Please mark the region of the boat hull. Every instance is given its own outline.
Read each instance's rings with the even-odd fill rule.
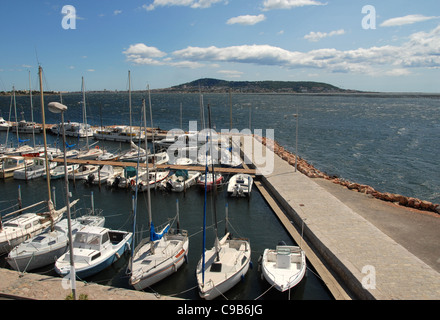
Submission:
[[[48,261],[52,261],[53,263],[61,256],[65,253],[68,247],[67,241],[64,243],[58,244],[58,248],[53,248],[49,251],[45,251],[27,255],[14,258],[7,258],[7,261],[11,268],[17,271],[23,272],[24,271],[29,271],[43,267],[48,265]]]
[[[148,275],[137,282],[132,284],[136,290],[142,290],[164,279],[177,271],[184,263],[187,259],[188,251],[188,239],[185,240],[181,248],[170,258],[156,270]]]

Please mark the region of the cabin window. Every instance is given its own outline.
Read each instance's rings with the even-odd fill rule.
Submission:
[[[246,256],[243,256],[241,263],[242,266],[245,262],[246,262],[247,258]]]
[[[91,260],[93,261],[94,260],[101,256],[101,253],[100,252],[92,256]]]
[[[38,236],[36,237],[31,241],[34,242],[40,242],[45,238],[42,236]]]
[[[27,229],[31,228],[32,224],[31,226],[31,223],[25,225],[25,229]]]
[[[39,224],[40,222],[37,220],[33,222],[33,224],[34,226]]]
[[[56,244],[56,240],[52,240],[54,241],[50,241],[48,244],[48,245],[52,245]]]
[[[109,237],[108,233],[104,233],[106,234],[103,234],[101,242],[103,244],[107,242],[108,240],[109,242]]]

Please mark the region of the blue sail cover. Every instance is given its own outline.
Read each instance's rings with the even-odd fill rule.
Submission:
[[[154,241],[159,240],[163,237],[163,235],[167,233],[170,227],[169,223],[160,233],[156,233],[155,230],[153,222],[151,222],[150,233],[150,241]]]
[[[24,139],[23,141],[20,137],[19,139],[19,143],[21,143],[29,141],[29,139]]]
[[[77,144],[75,144],[69,145],[67,142],[65,143],[67,148],[71,148]]]

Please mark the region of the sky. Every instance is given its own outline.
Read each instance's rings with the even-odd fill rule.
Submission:
[[[237,81],[261,81],[266,80],[326,82],[344,89],[387,92],[440,92],[440,0],[389,0],[383,1],[367,0],[129,0],[0,0],[0,91],[9,91],[14,87],[19,90],[26,90],[30,87],[38,89],[38,65],[44,69],[44,90],[63,91],[81,91],[81,78],[84,77],[86,90],[127,90],[129,70],[132,90],[165,88],[202,78],[213,78]]]

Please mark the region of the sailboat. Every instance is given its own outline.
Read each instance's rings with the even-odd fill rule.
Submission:
[[[89,135],[85,135],[86,141],[86,149],[84,150],[80,150],[78,154],[73,158],[75,158],[83,160],[95,160],[100,156],[103,154],[103,150],[96,146],[94,148],[90,148],[88,139]],[[82,77],[82,81],[83,109],[83,122],[86,127],[87,127],[86,103],[85,93],[84,78],[85,77]]]
[[[214,198],[215,243],[213,248],[209,250],[205,250],[206,233],[206,207],[207,187],[205,179],[205,197],[204,214],[203,237],[203,250],[202,257],[197,266],[196,273],[200,298],[211,300],[221,295],[239,283],[242,278],[246,275],[250,265],[251,249],[248,239],[236,239],[230,237],[230,233],[226,231],[224,237],[219,240],[217,232],[217,222],[215,202]],[[208,165],[206,162],[205,169],[205,175],[208,175]],[[214,175],[214,166],[212,166],[212,175]],[[208,104],[209,118],[210,123],[210,110]]]
[[[12,249],[6,259],[8,263],[14,270],[21,271],[29,271],[48,265],[52,263],[68,249],[68,228],[67,219],[63,219],[54,225],[54,230],[50,230],[27,240]],[[82,227],[88,225],[104,226],[105,217],[96,215],[85,215],[72,220],[72,234],[74,234]],[[79,200],[76,200],[70,204],[70,207],[74,206]]]
[[[15,247],[29,238],[37,235],[53,227],[55,223],[59,221],[67,210],[67,206],[59,210],[55,210],[50,193],[50,179],[47,179],[48,195],[49,201],[41,201],[25,208],[9,213],[0,218],[0,255],[3,254],[8,253]],[[10,219],[3,223],[2,219],[25,211],[36,206],[43,204],[43,203],[47,203],[47,211],[40,213],[25,213]],[[43,129],[45,127],[44,106],[42,80],[42,69],[40,65],[39,69],[40,85],[43,126]],[[46,139],[43,147],[47,148]],[[47,162],[47,155],[45,158]]]
[[[150,192],[150,188],[147,188],[148,209],[150,230],[150,237],[143,240],[136,248],[129,264],[130,272],[130,276],[129,283],[137,290],[141,290],[154,284],[164,279],[179,269],[183,264],[186,259],[188,252],[189,242],[188,235],[186,230],[180,230],[180,224],[178,219],[177,230],[170,229],[170,224],[168,224],[158,233],[155,232],[155,228],[152,219]],[[145,107],[145,100],[143,100],[144,114],[144,122],[146,126]],[[147,165],[147,175],[149,174],[148,163]]]

